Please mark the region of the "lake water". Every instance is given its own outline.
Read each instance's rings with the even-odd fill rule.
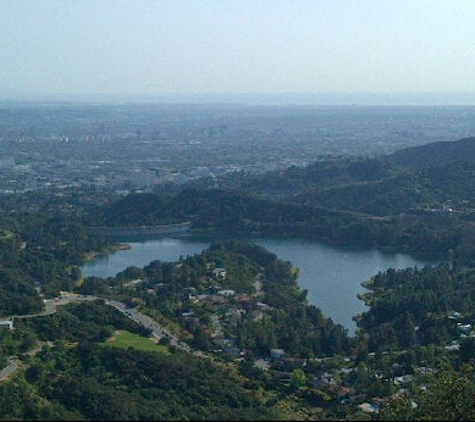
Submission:
[[[349,249],[332,247],[314,241],[298,239],[283,239],[261,236],[242,236],[235,239],[252,242],[262,246],[283,260],[289,261],[300,270],[298,281],[301,288],[308,291],[308,301],[321,309],[323,313],[334,321],[346,327],[350,335],[354,333],[357,324],[351,318],[367,309],[363,302],[357,298],[357,294],[366,291],[360,284],[375,274],[389,268],[400,269],[410,267],[437,264],[436,260],[422,259],[399,253],[386,253],[376,250]],[[114,276],[129,266],[136,266],[141,268],[157,258],[161,261],[176,261],[181,256],[199,254],[214,241],[229,239],[221,236],[206,237],[189,235],[177,237],[166,237],[143,240],[119,239],[131,245],[131,249],[119,251],[86,264],[83,268],[83,275],[105,277]]]

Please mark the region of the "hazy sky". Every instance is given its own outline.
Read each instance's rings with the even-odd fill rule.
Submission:
[[[197,93],[244,93],[413,92],[475,92],[475,0],[85,0],[0,0],[0,89],[4,95],[51,93],[55,94]]]

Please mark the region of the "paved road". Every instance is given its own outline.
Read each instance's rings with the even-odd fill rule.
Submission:
[[[180,349],[199,357],[206,358],[210,357],[199,351],[194,350],[186,343],[180,340],[150,317],[140,312],[135,308],[128,308],[124,303],[110,299],[105,299],[90,295],[82,295],[66,292],[62,292],[61,297],[53,299],[48,299],[44,300],[45,306],[45,310],[39,313],[35,314],[22,315],[10,317],[10,319],[19,318],[30,318],[48,315],[52,314],[56,312],[56,307],[72,302],[104,300],[107,305],[112,306],[125,314],[129,318],[151,330],[153,336],[157,338],[165,337],[170,339],[170,344]],[[9,364],[0,371],[0,382],[4,380],[18,369],[18,364],[15,356],[9,358]],[[41,347],[27,353],[31,355],[34,354],[42,348]]]
[[[127,308],[124,303],[113,300],[106,300],[105,303],[109,305],[114,307],[122,312],[131,319],[147,328],[151,330],[154,336],[156,336],[160,338],[165,337],[170,339],[170,343],[176,347],[188,352],[193,352],[189,345],[183,342],[174,336],[167,330],[155,321],[150,317],[140,312],[135,308]]]
[[[11,357],[7,366],[0,371],[0,382],[4,380],[12,374],[18,369],[18,364],[15,357]]]
[[[90,301],[99,299],[104,300],[107,305],[112,306],[122,312],[131,319],[145,327],[151,330],[154,336],[160,338],[165,337],[170,339],[170,344],[180,349],[201,357],[205,356],[201,352],[195,351],[186,343],[180,340],[171,333],[165,328],[159,324],[150,317],[142,313],[135,308],[128,308],[124,303],[111,299],[105,299],[90,295],[81,295],[67,292],[63,292],[60,298],[55,301],[55,306],[62,305],[70,302],[85,301]]]
[[[45,305],[45,310],[41,312],[35,314],[15,315],[8,318],[12,319],[21,319],[37,317],[49,315],[55,312],[56,312],[55,305],[55,300],[53,299],[45,299],[47,300],[43,300],[43,301]]]
[[[54,299],[44,299],[45,310],[36,314],[21,315],[10,317],[13,318],[30,318],[48,315],[52,314],[56,312],[56,307],[67,304],[71,302],[92,301],[100,299],[100,300],[104,300],[107,305],[112,306],[122,312],[131,319],[151,330],[154,336],[160,338],[164,337],[169,338],[172,345],[187,352],[196,354],[198,356],[204,356],[201,352],[195,351],[187,344],[176,337],[166,329],[148,316],[140,312],[135,308],[129,308],[123,303],[115,300],[102,298],[92,295],[83,295],[67,292],[61,292],[61,296]]]
[[[7,378],[16,371],[19,367],[18,356],[10,356],[8,360],[8,365],[0,371],[0,383]],[[38,341],[38,346],[30,351],[23,353],[23,355],[28,356],[33,356],[41,350],[47,344],[52,345],[52,343],[50,342]]]

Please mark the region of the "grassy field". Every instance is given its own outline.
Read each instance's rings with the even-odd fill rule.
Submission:
[[[105,346],[110,347],[115,347],[122,348],[126,349],[130,347],[140,350],[145,351],[151,351],[164,353],[168,354],[169,352],[167,347],[158,344],[154,342],[149,338],[143,337],[136,334],[131,333],[127,331],[118,331],[114,333],[112,338],[102,344]]]

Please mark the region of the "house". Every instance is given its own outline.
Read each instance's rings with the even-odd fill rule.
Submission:
[[[262,311],[269,311],[274,309],[274,308],[267,304],[262,302],[258,302],[256,307]]]
[[[234,329],[241,322],[242,318],[242,314],[246,312],[241,309],[234,309],[227,312],[227,316],[229,321],[229,323]]]
[[[252,305],[252,300],[247,294],[244,293],[240,294],[236,294],[234,298],[235,298],[235,300],[241,304],[241,306],[250,308],[249,307]]]
[[[185,294],[192,295],[196,295],[197,293],[197,289],[194,287],[186,287],[182,289]]]
[[[445,350],[450,351],[456,351],[460,349],[460,344],[456,343],[453,343],[453,344],[445,346]]]
[[[285,370],[291,371],[297,368],[302,368],[306,366],[307,364],[307,360],[306,358],[288,357],[283,357],[282,359],[284,364],[283,367],[287,369]]]
[[[195,316],[194,312],[183,312],[180,319],[191,327],[196,327],[200,325],[200,321],[199,317]]]
[[[407,374],[405,375],[399,376],[394,378],[394,384],[399,385],[406,385],[413,381],[414,378],[413,375]]]
[[[183,293],[183,294],[188,297],[189,300],[196,300],[198,296],[197,291],[197,289],[193,287],[187,287],[182,289]]]
[[[329,391],[337,395],[337,397],[342,398],[355,393],[354,389],[338,384],[333,384],[328,387]]]
[[[226,299],[222,296],[215,295],[209,294],[201,294],[196,297],[197,301],[201,304],[205,303],[214,304],[225,303]]]
[[[264,313],[260,310],[256,309],[257,310],[253,310],[250,314],[252,320],[257,321],[263,318]]]
[[[242,356],[242,354],[241,350],[237,347],[225,347],[223,350],[226,354],[232,357],[237,358]]]
[[[281,372],[280,375],[280,382],[284,384],[290,384],[292,381],[292,373],[290,372]]]
[[[267,371],[269,368],[269,363],[267,360],[263,359],[258,359],[254,361],[254,366],[264,371]]]
[[[262,291],[264,282],[263,283],[262,277],[260,277],[256,276],[256,277],[254,280],[254,288],[256,293],[260,293]]]
[[[462,316],[459,312],[455,311],[454,311],[450,313],[448,318],[454,320],[458,320],[462,318]]]
[[[213,276],[217,279],[221,279],[222,280],[226,278],[226,270],[223,268],[215,268],[212,272]]]
[[[226,302],[225,298],[223,296],[215,295],[207,295],[207,296],[204,300],[205,302],[217,304]]]
[[[270,356],[275,359],[281,359],[284,357],[285,353],[286,352],[282,349],[277,349],[275,348],[270,350]]]
[[[471,324],[467,324],[457,323],[458,329],[464,333],[466,333],[470,331],[472,327]]]
[[[366,413],[373,413],[378,411],[379,409],[378,407],[371,403],[365,402],[359,405],[358,406],[359,409]]]
[[[418,370],[417,371],[422,374],[426,375],[428,374],[432,374],[436,372],[436,370],[435,368],[427,367],[420,367],[416,369]]]
[[[235,295],[235,291],[230,289],[223,289],[225,290],[220,290],[216,293],[221,296],[225,296],[230,297]]]
[[[0,321],[0,326],[5,326],[9,328],[9,330],[13,330],[13,320],[4,320]]]
[[[243,294],[237,294],[234,298],[236,302],[237,302],[239,306],[245,313],[249,313],[253,311],[255,308],[252,298],[247,295]]]
[[[316,377],[310,382],[312,387],[317,389],[322,388],[328,388],[331,386],[337,385],[338,384],[336,380],[327,372],[326,372],[321,374],[321,375]]]
[[[124,286],[132,286],[141,283],[143,283],[145,280],[141,278],[137,278],[125,283],[124,282]]]
[[[227,338],[218,338],[213,341],[218,347],[219,347],[227,354],[233,357],[237,357],[241,356],[241,351],[236,345],[236,344],[235,340]]]

